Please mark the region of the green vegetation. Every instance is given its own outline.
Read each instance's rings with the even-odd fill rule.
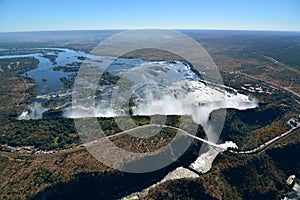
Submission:
[[[46,150],[66,148],[80,143],[80,141],[76,132],[73,120],[60,117],[55,117],[57,118],[52,118],[36,120],[12,120],[4,125],[0,127],[0,143],[3,144],[7,143],[12,146],[22,146],[33,145],[37,148]]]
[[[120,90],[124,90],[129,88],[132,86],[132,82],[129,80],[125,78],[121,78],[106,71],[102,74],[100,81],[99,79],[98,84],[103,86],[106,85],[113,85],[117,84],[120,86]],[[71,74],[67,77],[63,77],[59,79],[62,81],[65,88],[72,88],[76,77],[77,75],[77,73],[73,73],[75,74]],[[79,67],[68,67],[58,66],[53,69],[54,70],[62,70],[65,72],[77,72],[79,69]],[[102,95],[100,94],[104,91],[96,91],[96,96]]]
[[[159,128],[143,128],[145,129],[137,130],[135,134],[143,136],[147,138],[140,138],[131,136],[127,134],[116,137],[111,139],[113,143],[117,146],[130,152],[141,153],[152,152],[156,150],[158,150],[162,148],[170,142],[176,135],[177,131],[170,129],[168,129],[164,128],[160,130]],[[152,135],[154,136],[149,136]]]
[[[255,147],[285,131],[290,128],[286,124],[287,120],[299,114],[300,109],[297,98],[286,91],[272,88],[269,83],[299,92],[299,68],[300,64],[299,49],[299,35],[270,35],[263,33],[244,34],[237,32],[233,34],[224,32],[206,34],[190,31],[186,31],[204,46],[220,68],[226,85],[236,88],[242,93],[253,96],[259,100],[260,104],[259,108],[243,111],[228,109],[225,125],[221,136],[222,140],[233,140],[241,149],[249,149]],[[18,153],[0,152],[0,199],[61,198],[110,199],[118,198],[133,191],[137,191],[158,181],[170,171],[178,166],[187,166],[197,158],[201,143],[195,140],[186,153],[177,161],[171,165],[155,173],[137,174],[121,173],[107,167],[95,160],[90,154],[80,147],[49,155],[22,155]],[[167,182],[151,190],[146,199],[280,199],[291,189],[286,186],[285,180],[289,175],[294,174],[299,177],[299,137],[299,132],[293,135],[257,155],[238,155],[227,152],[220,155],[213,164],[213,168],[207,173],[196,179],[186,179]],[[79,136],[76,132],[73,120],[60,117],[56,117],[56,111],[48,111],[49,118],[37,120],[19,121],[15,119],[31,101],[34,96],[34,81],[19,75],[38,66],[38,60],[31,58],[0,59],[0,143],[15,146],[32,145],[46,150],[70,148],[80,144]],[[165,128],[157,134],[148,138],[136,138],[125,134],[109,139],[119,146],[133,152],[151,152],[158,148],[163,146],[176,136],[174,130]],[[181,60],[176,56],[166,52],[148,49],[139,51],[125,56],[139,57],[151,60]],[[122,131],[114,118],[98,118],[98,122],[106,135],[111,135]],[[99,84],[104,85],[118,84],[126,88],[130,87],[132,83],[105,71]],[[189,132],[190,128],[194,125],[190,118],[184,117],[181,122],[178,116],[168,116],[166,124],[184,129]],[[42,53],[54,64],[56,59],[56,55],[46,55],[49,50],[10,50],[0,52],[3,55],[34,53]],[[2,48],[18,47],[49,46],[54,44],[45,42],[33,43],[28,42],[20,43],[13,43],[1,41]],[[84,50],[88,52],[99,42],[91,43],[68,43],[68,47]],[[53,69],[66,72],[78,72],[79,62],[75,62],[69,66],[63,67],[59,66]],[[251,84],[255,86],[261,86],[267,92],[261,93],[248,91],[242,88],[244,84]],[[143,125],[151,123],[149,117],[138,116],[132,118],[136,124]],[[71,88],[73,84],[76,73],[61,80],[66,88]],[[155,129],[142,129],[143,133],[136,130],[135,134],[151,135],[155,133]],[[89,132],[96,140],[98,135],[91,125]],[[200,138],[205,136],[200,126],[197,133]],[[96,97],[100,96],[102,91],[96,91]],[[119,118],[120,121],[126,122],[127,118]],[[144,52],[151,52],[146,57]],[[48,105],[56,103],[49,101]],[[84,56],[77,59],[84,60]],[[253,80],[250,76],[258,79]]]
[[[54,69],[52,70],[56,71],[71,72],[76,72],[80,69],[79,68],[78,66],[56,66],[52,68]]]
[[[35,155],[31,156],[12,154],[9,160],[5,155],[7,154],[0,152],[0,159],[3,159],[0,165],[0,169],[6,169],[0,172],[0,178],[5,178],[7,174],[14,174],[11,180],[11,185],[4,185],[0,198],[14,198],[16,197],[20,199],[48,197],[62,198],[66,196],[77,198],[82,195],[91,199],[98,198],[104,199],[111,198],[117,198],[125,195],[125,191],[132,191],[152,184],[160,179],[164,176],[171,170],[179,166],[188,166],[197,156],[201,146],[201,142],[195,141],[192,144],[180,159],[165,168],[155,172],[142,174],[132,174],[119,172],[106,167],[95,159],[86,151],[81,148],[77,148],[65,152],[46,155]],[[168,140],[160,140],[159,137],[166,139],[171,138],[174,134],[172,130],[164,129],[156,138],[162,144]],[[135,117],[134,120],[138,121],[142,124],[148,123],[147,117]],[[134,143],[133,148],[142,149],[143,143]],[[155,150],[158,146],[154,144],[148,147],[150,152]],[[170,116],[169,123],[177,121],[177,116]],[[52,138],[53,145],[57,139],[58,144],[62,136]],[[112,141],[116,143],[125,137],[121,136]],[[203,136],[203,130],[198,130],[202,133],[198,136]],[[190,138],[183,138],[185,141]],[[15,189],[16,183],[18,190]],[[11,193],[12,189],[15,192]]]
[[[271,86],[261,81],[245,77],[240,75],[223,72],[222,74],[224,79],[225,84],[237,89],[240,92],[258,99],[259,107],[254,109],[244,111],[228,110],[224,128],[221,137],[224,140],[232,140],[236,142],[241,149],[250,149],[262,144],[268,140],[284,132],[290,128],[286,123],[291,117],[297,116],[300,110],[300,106],[297,102],[297,98],[289,93],[280,89]],[[262,87],[263,93],[251,92],[243,89],[245,83],[255,87]]]
[[[33,145],[37,148],[45,150],[63,149],[80,144],[80,139],[76,131],[73,119],[71,119],[60,117],[54,117],[57,113],[48,112],[44,115],[50,118],[45,119],[31,120],[17,120],[12,118],[2,126],[0,126],[0,144],[5,144],[7,143],[12,146],[22,146]],[[102,131],[106,135],[112,135],[135,127],[133,126],[129,126],[120,128],[117,123],[125,124],[126,125],[131,124],[127,121],[132,120],[134,123],[139,126],[145,125],[150,123],[150,117],[146,116],[134,116],[131,118],[126,117],[108,118],[97,118]],[[153,149],[157,146],[159,140],[164,146],[170,138],[174,137],[174,130],[164,129],[160,131],[159,127],[155,133],[156,135],[145,140],[132,137],[126,134],[119,138],[117,138],[119,144],[123,146],[131,146],[131,144],[142,144],[146,147],[148,142],[149,144],[147,148],[151,150],[150,146],[154,144]],[[97,126],[93,126],[87,118],[87,131],[84,137],[88,137],[90,141],[101,138],[101,137],[97,132],[99,131]],[[167,116],[166,125],[174,126],[178,126],[180,117],[178,116]],[[186,125],[182,128],[188,131],[194,126],[200,126],[194,123],[193,123],[191,119],[187,117],[182,118]],[[152,132],[146,128],[142,130],[136,131],[136,134],[140,134],[147,135],[147,131]],[[205,137],[202,132],[201,137]],[[162,140],[163,137],[167,140]]]
[[[52,53],[55,52],[53,53],[61,52],[60,50],[54,49],[56,50],[50,49],[29,49],[25,47],[26,48],[13,48],[12,50],[10,45],[9,49],[10,48],[9,50],[4,50],[0,52],[0,56],[9,55],[18,55],[31,54],[35,54],[39,53],[45,55],[50,52]],[[35,47],[37,46],[33,47],[31,48],[37,48]]]
[[[78,56],[77,58],[80,60],[84,60],[88,57],[82,56]]]
[[[98,118],[98,122],[99,122],[101,128],[105,134],[106,135],[112,135],[114,134],[123,131],[118,127],[118,123],[119,123],[126,127],[122,127],[123,129],[128,130],[135,127],[133,124],[133,126],[129,126],[132,124],[128,123],[129,120],[133,120],[134,124],[138,125],[139,126],[145,125],[150,123],[150,117],[146,116],[132,116],[131,118],[127,117],[106,118]]]
[[[287,119],[283,117],[287,110],[287,109],[281,106],[273,105],[271,104],[267,106],[262,106],[258,108],[249,110],[241,111],[230,109],[227,110],[227,114],[223,130],[221,135],[221,139],[226,140],[231,140],[235,142],[240,148],[245,149],[251,149],[262,144],[268,140],[280,134],[289,129],[288,125],[286,125]],[[272,133],[265,134],[270,136],[266,138],[262,138],[263,136],[261,132],[261,129],[269,125],[279,127],[279,131]],[[274,123],[279,121],[282,123],[276,124]],[[255,134],[256,131],[259,134]]]
[[[17,76],[22,73],[24,73],[37,67],[37,66],[39,62],[38,60],[32,57],[26,57],[22,58],[10,58],[0,59],[0,65],[2,70],[1,75],[3,79],[10,77]]]
[[[81,64],[83,63],[81,62],[74,62],[70,64],[68,64],[65,66],[57,66],[53,67],[53,70],[56,71],[71,72],[78,72],[79,69]]]
[[[277,71],[273,71],[269,76],[273,78],[275,80],[280,80],[284,85],[295,84],[300,85],[300,81],[299,77],[300,75],[298,72],[298,74],[293,71],[286,69],[282,69],[284,70]]]
[[[28,58],[0,59],[0,103],[0,108],[1,112],[0,119],[0,125],[2,125],[4,121],[6,121],[9,116],[13,116],[19,111],[24,108],[24,106],[30,102],[34,96],[34,91],[35,83],[31,79],[19,76],[23,73],[32,69],[36,68],[39,62],[38,60],[30,57]]]
[[[57,64],[56,59],[58,56],[59,55],[54,54],[56,55],[51,55],[44,53],[43,56],[44,57],[50,60],[53,65]]]
[[[178,166],[186,166],[197,157],[199,144],[193,142],[192,146],[188,150],[178,161],[167,167],[156,172],[140,174],[123,173],[106,167],[91,156],[88,152],[83,149],[48,155],[39,155],[31,156],[0,153],[0,177],[2,181],[0,185],[2,189],[0,198],[25,199],[33,198],[34,199],[49,198],[61,199],[67,197],[72,199],[85,198],[93,199],[97,198],[104,199],[114,199],[119,198],[134,191],[138,191],[160,180],[170,171]],[[149,195],[144,199],[197,199],[201,198],[206,199],[222,199],[226,200],[239,199],[280,199],[290,190],[285,183],[285,179],[291,174],[295,174],[299,177],[299,159],[294,153],[299,151],[300,132],[290,139],[287,137],[285,145],[268,150],[260,155],[253,155],[245,156],[226,153],[220,155],[214,163],[212,170],[196,179],[185,179],[168,181],[150,190]],[[4,183],[9,178],[10,184],[4,184]]]
[[[63,87],[66,88],[70,89],[71,88],[73,87],[74,82],[75,78],[71,77],[64,77],[60,78],[60,79],[63,84]]]
[[[241,155],[234,155],[230,153],[225,153],[218,156],[214,163],[213,168],[206,174],[202,175],[198,178],[194,179],[185,179],[170,181],[168,181],[150,190],[148,195],[145,199],[199,199],[222,199],[226,200],[251,199],[281,199],[291,190],[286,183],[286,179],[292,174],[296,174],[297,177],[300,176],[299,171],[299,159],[295,154],[295,152],[299,151],[300,132],[294,136],[296,137],[284,146],[282,146],[268,150],[260,155],[243,156]]]

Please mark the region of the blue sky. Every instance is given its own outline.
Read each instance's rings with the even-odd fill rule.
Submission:
[[[300,0],[210,0],[183,0],[179,1],[171,0],[100,0],[38,0],[0,0],[0,32],[52,30],[85,30],[108,29],[125,29],[148,28],[187,29],[213,29],[246,30],[287,30],[300,31]]]

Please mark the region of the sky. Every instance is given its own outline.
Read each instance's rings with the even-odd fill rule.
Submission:
[[[153,28],[176,29],[210,29],[233,30],[273,30],[300,31],[300,0],[182,0],[178,1],[174,0],[75,0],[0,0],[0,32],[38,31],[57,30],[90,30],[113,29],[130,29]]]

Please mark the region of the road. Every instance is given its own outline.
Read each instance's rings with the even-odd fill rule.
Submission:
[[[247,154],[254,154],[258,153],[262,151],[268,147],[275,142],[276,142],[286,137],[295,131],[300,128],[300,124],[298,123],[296,127],[293,127],[288,131],[270,140],[256,148],[248,151],[239,151],[241,152],[232,151],[230,151],[234,153]],[[243,73],[241,69],[240,71],[235,71],[235,73],[239,74],[246,77],[260,81],[262,81],[277,88],[278,89],[279,88],[286,91],[299,98],[300,98],[300,94],[297,93],[293,91],[286,87],[282,87],[282,86],[276,83],[265,80],[263,80],[254,76],[244,73]],[[289,67],[279,62],[273,58],[269,57],[266,57],[272,60],[273,60],[274,63],[278,63],[285,67],[298,73],[300,73],[299,71]],[[300,102],[295,99],[298,104],[300,104]]]
[[[290,93],[291,93],[299,98],[300,98],[300,94],[286,87],[284,87],[278,84],[267,80],[263,80],[254,76],[247,74],[243,72],[245,70],[239,70],[230,73],[236,73],[244,76],[250,78],[260,81],[262,81],[276,87],[286,91]],[[300,75],[300,71],[294,68],[290,67],[289,66],[274,59],[274,58],[263,55],[260,56],[262,56],[270,60],[271,60],[272,63],[278,64],[284,68],[294,72]],[[258,66],[257,68],[261,67],[262,66]],[[254,69],[253,67],[252,69]]]
[[[87,147],[96,143],[100,141],[100,140],[104,140],[109,139],[113,137],[119,136],[123,134],[127,133],[127,134],[133,131],[137,131],[136,130],[148,127],[152,127],[169,128],[175,130],[195,139],[205,143],[211,146],[221,149],[225,149],[219,145],[209,141],[196,136],[185,131],[179,128],[165,125],[153,124],[149,124],[141,126],[140,126],[124,131],[118,133],[113,135],[107,136],[103,138],[90,142],[86,143],[80,146],[84,146]]]
[[[292,127],[291,129],[280,135],[275,137],[268,141],[258,147],[255,148],[251,150],[244,151],[240,151],[230,150],[230,152],[240,154],[257,154],[261,152],[267,148],[274,143],[285,138],[300,128],[300,123],[297,123],[299,124],[295,127]]]
[[[175,130],[195,139],[205,143],[220,150],[221,151],[225,151],[224,147],[209,141],[196,136],[185,131],[179,128],[165,125],[153,124],[145,124],[147,125],[138,126],[131,129],[120,132],[112,135],[106,136],[102,138],[89,142],[84,143],[80,145],[70,148],[60,150],[56,151],[57,150],[43,151],[36,151],[35,154],[49,154],[65,152],[71,152],[76,151],[82,149],[82,147],[89,147],[94,145],[101,141],[102,141],[125,134],[131,134],[129,133],[140,129],[154,127],[165,128],[169,128]]]
[[[196,136],[189,133],[183,130],[176,127],[166,126],[168,125],[163,125],[163,127],[170,128],[176,130],[185,134],[188,136],[189,136],[195,139],[205,143],[211,146],[222,149],[226,150],[221,146],[219,145],[209,141]]]
[[[156,127],[165,128],[169,128],[175,130],[188,136],[195,139],[207,144],[215,148],[220,150],[222,152],[226,150],[224,147],[219,144],[216,144],[212,142],[196,136],[185,131],[179,128],[166,125],[151,124],[148,124],[140,126],[131,129],[114,134],[89,142],[82,144],[72,148],[60,150],[61,151],[43,151],[42,154],[54,153],[63,152],[75,151],[80,149],[83,147],[89,147],[94,145],[101,141],[102,141],[125,134],[130,134],[130,132],[145,128]],[[230,152],[238,154],[255,154],[260,152],[268,147],[272,144],[286,137],[295,131],[300,128],[300,123],[298,123],[296,127],[293,127],[289,130],[259,146],[251,150],[244,151],[230,150]]]

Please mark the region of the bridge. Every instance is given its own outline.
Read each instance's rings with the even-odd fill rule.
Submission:
[[[123,134],[130,134],[130,132],[140,129],[148,127],[154,127],[165,128],[169,128],[175,130],[179,132],[195,139],[202,142],[207,144],[212,147],[219,152],[222,152],[226,150],[227,149],[220,145],[196,136],[192,134],[188,133],[188,132],[176,127],[166,125],[152,124],[145,124],[147,125],[138,126],[128,130],[125,130],[121,132],[99,139],[100,140],[107,139],[109,139],[113,137],[119,136]],[[96,141],[89,142],[82,145],[80,146],[89,146],[98,141],[98,140],[94,140]]]
[[[213,147],[214,148],[219,152],[222,152],[226,150],[227,149],[222,146],[218,144],[216,144],[212,142],[196,136],[185,131],[179,128],[165,125],[162,125],[162,127],[173,129],[178,131],[186,135],[202,142],[208,144],[208,145]]]

